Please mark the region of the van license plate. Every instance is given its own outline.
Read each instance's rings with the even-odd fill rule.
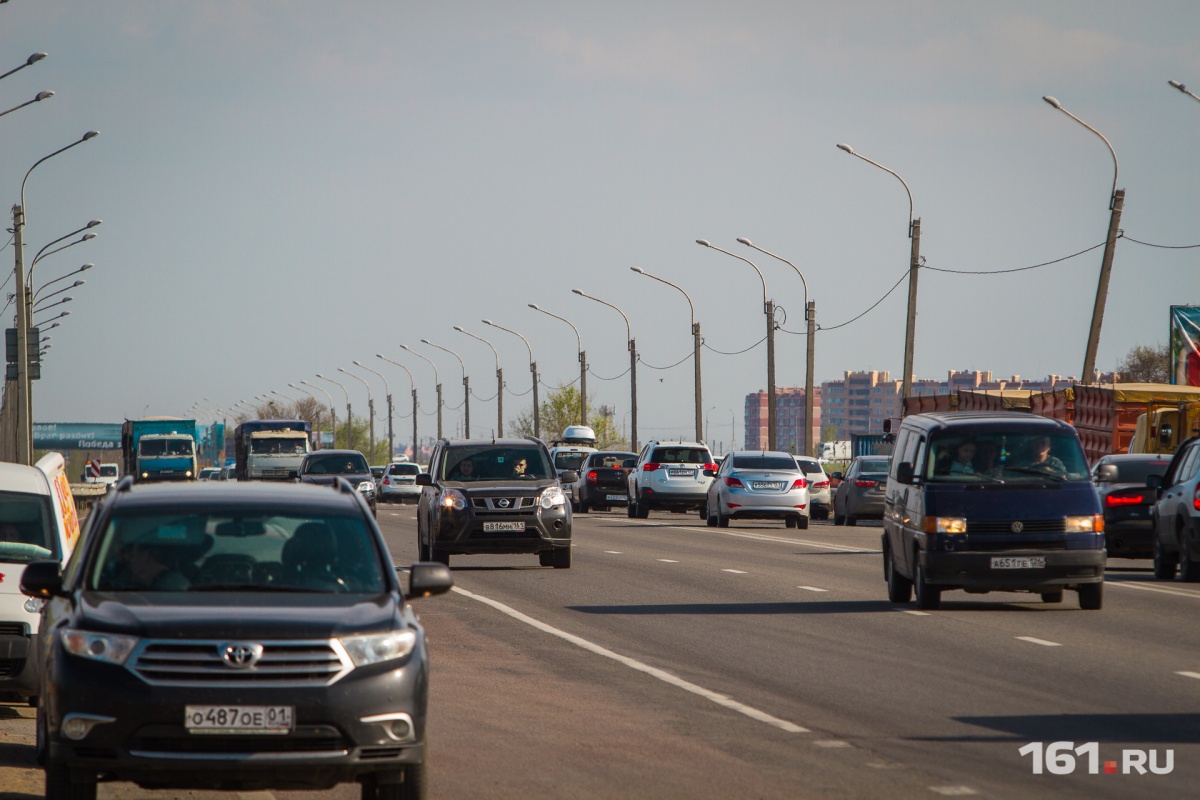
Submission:
[[[525,523],[522,521],[514,522],[483,522],[483,530],[486,532],[525,532]]]
[[[1046,560],[1044,556],[1034,556],[1030,557],[994,557],[990,560],[992,569],[1040,569],[1046,567]]]
[[[248,706],[238,705],[224,706],[202,705],[187,705],[185,709],[185,728],[192,734],[289,734],[293,728],[294,706]]]

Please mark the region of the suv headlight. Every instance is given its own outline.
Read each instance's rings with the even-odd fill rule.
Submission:
[[[539,496],[538,501],[539,505],[544,509],[548,509],[566,504],[566,499],[562,489],[558,486],[546,487]]]
[[[439,500],[439,505],[444,509],[463,510],[466,506],[466,497],[459,489],[447,488],[442,490]]]
[[[135,637],[112,634],[94,633],[71,629],[65,629],[60,632],[60,639],[65,650],[74,655],[98,661],[120,665],[124,663],[140,641]]]
[[[411,629],[384,633],[340,638],[339,641],[357,668],[360,667],[406,657],[413,651],[416,643],[416,635]]]
[[[360,492],[369,494],[375,492],[375,486],[373,481],[363,481],[358,484],[357,489]]]

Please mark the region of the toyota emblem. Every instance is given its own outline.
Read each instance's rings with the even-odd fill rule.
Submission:
[[[501,508],[507,508],[510,504],[510,500],[506,498],[502,498],[497,501],[497,506]]]
[[[1022,533],[1024,526],[1023,522],[1019,521],[1015,521],[1011,524],[1010,528],[1013,533]]]
[[[263,649],[262,644],[242,643],[229,643],[222,646],[222,658],[227,665],[235,669],[248,669],[254,666],[262,655]]]

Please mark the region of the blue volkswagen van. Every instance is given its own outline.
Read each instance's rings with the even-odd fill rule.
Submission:
[[[1037,593],[1046,603],[1061,603],[1066,588],[1077,592],[1081,609],[1101,609],[1106,558],[1103,511],[1076,431],[1063,421],[1010,412],[951,412],[906,416],[898,430],[886,492],[882,541],[884,573],[891,602],[908,603],[915,593],[918,609],[937,609],[945,590],[981,593],[996,591]]]

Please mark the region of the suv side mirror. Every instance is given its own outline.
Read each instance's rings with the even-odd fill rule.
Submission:
[[[419,486],[432,486],[432,475],[429,473],[419,473],[415,478],[415,484]]]
[[[410,584],[407,599],[427,597],[444,593],[454,586],[454,581],[448,566],[443,564],[430,562],[417,562],[410,567]]]
[[[1097,483],[1116,482],[1118,477],[1118,467],[1114,464],[1104,464],[1098,468],[1095,479]]]
[[[897,467],[897,481],[904,484],[909,484],[913,483],[914,475],[914,468],[912,463],[908,462],[901,462]]]
[[[1155,474],[1147,476],[1146,485],[1148,488],[1160,491],[1163,487],[1163,482],[1164,476]]]
[[[830,474],[829,477],[836,480],[842,480],[844,477],[843,472],[837,471]]]
[[[637,459],[635,458],[623,460],[622,465],[622,469],[632,469],[636,467]]]
[[[20,589],[22,593],[30,597],[47,598],[62,594],[62,584],[61,567],[58,561],[40,561],[28,564],[23,571],[20,581]]]
[[[565,484],[574,483],[579,480],[579,475],[578,471],[572,470],[566,470],[559,475],[560,481]]]

